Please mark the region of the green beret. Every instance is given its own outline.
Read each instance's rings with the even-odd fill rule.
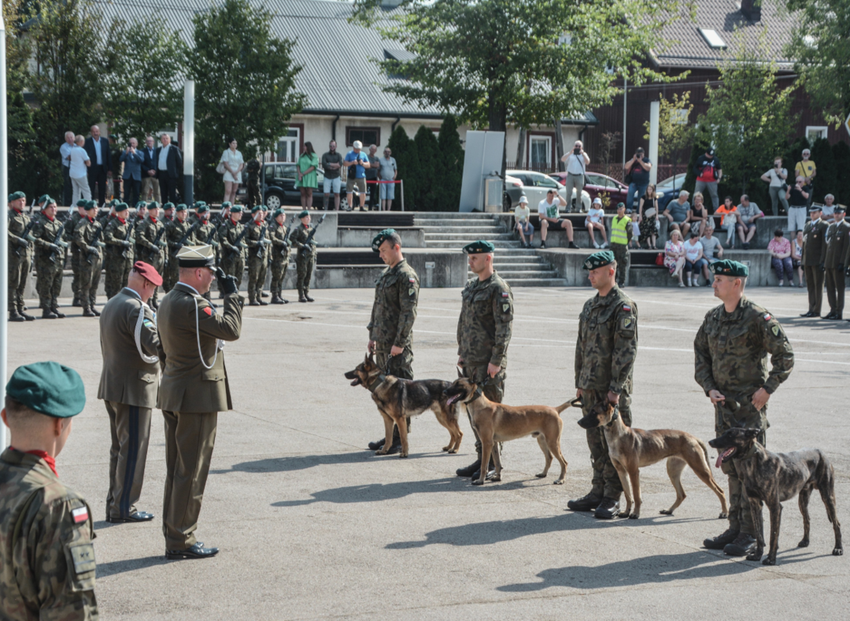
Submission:
[[[87,211],[95,209],[97,209],[97,205],[95,201],[91,200],[90,200],[86,202],[85,209]]]
[[[201,206],[204,205],[206,205],[206,202],[201,200],[194,202],[194,208],[196,209]]]
[[[88,202],[86,199],[81,199],[77,201],[76,206],[85,208]]]
[[[614,262],[615,258],[613,252],[609,250],[601,250],[603,251],[596,252],[590,255],[583,263],[583,269],[587,270],[591,270],[608,265]]]
[[[10,194],[8,198],[8,202],[9,202],[21,199],[26,197],[25,193],[21,192],[22,191],[17,191],[11,194]]]
[[[199,203],[201,204],[196,204],[196,212],[199,214],[209,211],[209,206],[204,203]]]
[[[221,204],[221,208],[222,210],[225,209],[232,207],[232,203],[230,201],[226,201]]]
[[[378,252],[381,245],[384,241],[388,239],[392,236],[396,234],[395,229],[389,228],[381,231],[373,238],[371,245],[373,251]]]
[[[149,210],[152,209],[157,209],[161,208],[159,203],[155,201],[151,201],[147,206]]]
[[[170,202],[168,202],[162,205],[163,210],[174,209],[175,207],[174,203]]]
[[[147,203],[144,201],[139,201],[136,205],[136,209],[147,208]]]
[[[126,203],[120,202],[114,205],[114,206],[116,213],[119,213],[124,211],[128,209],[128,205]]]
[[[57,418],[66,418],[75,416],[83,410],[86,401],[83,381],[77,372],[56,362],[39,362],[17,367],[6,386],[6,393],[10,398],[35,411]]]
[[[242,212],[243,209],[241,205],[237,204],[230,207],[231,213],[238,213]],[[227,205],[230,206],[229,202]],[[223,205],[223,209],[225,208]]]
[[[276,218],[282,214],[285,214],[284,210],[279,208],[273,212],[273,217]]]
[[[47,207],[51,205],[56,205],[56,200],[48,196],[44,202],[43,207]]]
[[[175,210],[176,211],[178,212],[187,210],[187,208],[186,204],[181,203],[181,204],[176,205]]]
[[[251,208],[251,212],[252,214],[258,212],[259,210],[260,212],[262,208],[260,205],[256,205]]]
[[[105,206],[112,208],[119,204],[121,200],[117,199],[112,199],[112,200],[105,203]]]
[[[37,202],[40,204],[46,203],[47,201],[51,200],[51,198],[48,194],[44,194],[39,198]]]
[[[719,260],[709,265],[709,268],[712,273],[716,275],[722,275],[734,277],[747,277],[749,272],[748,267],[742,263],[732,260]]]
[[[302,210],[298,215],[298,218],[301,219],[310,215],[309,211],[305,209],[306,210]]]
[[[495,251],[495,247],[493,243],[485,240],[478,240],[467,245],[462,249],[466,254],[470,254],[491,253]]]

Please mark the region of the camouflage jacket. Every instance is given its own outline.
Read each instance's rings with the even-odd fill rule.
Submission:
[[[631,393],[633,371],[638,345],[638,310],[635,304],[616,284],[606,296],[597,295],[586,301],[579,319],[578,337],[575,352],[575,386],[580,389]]]
[[[261,165],[259,161],[255,159],[252,159],[248,161],[245,169],[247,173],[248,182],[257,185],[259,182],[260,171]]]
[[[416,318],[419,290],[419,280],[416,271],[403,259],[392,268],[386,269],[376,283],[375,297],[370,321],[367,327],[369,331],[369,338],[377,343],[379,349],[388,349],[395,345],[402,348],[411,346],[413,325]]]
[[[94,591],[95,581],[95,559],[92,541],[95,537],[90,509],[81,497],[63,485],[45,462],[37,456],[8,448],[0,456],[0,597],[3,619],[18,621],[45,620],[68,621],[97,620],[98,612]]]
[[[233,245],[242,232],[244,227],[241,223],[234,223],[229,217],[224,224],[218,229],[218,239],[223,250],[233,255],[243,254],[243,251],[238,249]]]
[[[102,251],[100,245],[103,241],[102,236],[97,234],[101,229],[100,223],[96,220],[90,220],[86,218],[79,223],[75,228],[74,243],[78,246],[83,257],[94,256],[102,257]],[[89,248],[96,248],[96,252],[89,254]]]
[[[208,219],[206,220],[199,220],[201,223],[193,235],[191,242],[196,245],[203,245],[208,244],[218,248],[217,233],[216,226]]]
[[[164,233],[160,236],[160,232],[165,226],[161,220],[153,220],[148,214],[138,226],[135,233],[135,239],[137,255],[139,258],[149,256],[154,247],[154,240],[159,236],[159,241],[157,247],[161,250],[165,235]],[[139,252],[139,250],[144,250],[144,252]]]
[[[31,232],[36,250],[38,260],[49,260],[53,255],[53,251],[50,247],[52,244],[61,245],[63,242],[61,238],[57,238],[63,225],[64,224],[54,217],[51,221],[46,215],[42,214],[37,220]],[[56,255],[61,255],[63,263],[64,261],[64,248],[60,248]],[[64,231],[61,236],[64,237]]]
[[[30,232],[33,227],[29,227],[30,221],[30,217],[24,213],[11,209],[9,210],[8,231],[8,252],[15,256],[19,251],[21,258],[27,253],[31,253],[32,243],[25,249],[20,244],[20,240],[26,238],[27,242],[32,242],[33,238]]]
[[[260,259],[267,256],[266,249],[268,245],[268,230],[267,223],[263,221],[258,222],[253,220],[246,225],[249,229],[244,238],[248,251],[248,258]],[[265,243],[260,242],[262,237]]]
[[[176,254],[179,249],[181,240],[186,237],[183,245],[190,245],[194,236],[194,232],[198,230],[199,226],[190,234],[188,234],[193,225],[188,218],[182,222],[175,217],[166,227],[166,232],[164,236],[167,240],[170,256],[176,260]]]
[[[123,243],[127,235],[128,231],[135,227],[135,223],[130,220],[123,220],[115,216],[107,225],[103,235],[103,239],[106,246],[106,253],[113,257],[117,257],[123,254],[125,250]],[[132,247],[133,241],[133,235],[132,232],[128,240]],[[131,249],[128,253],[128,259],[132,259]]]
[[[64,239],[68,242],[73,242],[75,230],[76,226],[86,217],[80,215],[79,211],[74,210],[66,219],[65,224]],[[72,250],[76,252],[79,249],[72,245]]]
[[[493,276],[481,282],[477,277],[469,281],[462,292],[462,307],[457,330],[458,353],[463,362],[471,366],[484,365],[491,363],[505,369],[507,365],[507,349],[512,335],[513,299],[511,290],[507,283],[494,271]]]
[[[793,369],[794,359],[792,348],[779,322],[763,308],[743,297],[736,310],[728,314],[722,304],[707,313],[694,341],[695,357],[695,379],[707,395],[713,389],[738,401],[750,396],[762,387],[771,394],[787,379]],[[767,353],[771,356],[771,372],[767,372]]]
[[[312,227],[308,225],[306,226],[299,222],[293,231],[290,236],[291,246],[299,250],[298,256],[304,255],[306,250],[308,255],[316,255],[316,249],[315,242],[311,240],[310,248],[308,248],[304,245],[308,236],[312,230]]]
[[[830,224],[826,234],[826,241],[827,247],[825,257],[825,267],[828,269],[842,269],[847,266],[846,259],[850,250],[850,224],[845,220]]]
[[[289,241],[286,237],[287,229],[286,223],[281,225],[273,220],[269,226],[268,236],[272,243],[272,261],[283,261],[287,259],[289,255]]]

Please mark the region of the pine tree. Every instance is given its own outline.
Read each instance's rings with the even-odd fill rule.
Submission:
[[[421,211],[436,211],[442,209],[441,204],[443,199],[442,182],[439,176],[439,149],[437,140],[432,129],[421,125],[414,138],[414,142],[418,161],[416,173],[420,180],[417,186],[417,192],[415,200],[416,210]]]
[[[393,205],[393,210],[400,210],[402,194],[401,190],[403,187],[405,208],[409,210],[413,210],[413,194],[416,189],[416,177],[413,173],[416,169],[415,145],[409,138],[404,128],[399,124],[393,131],[386,146],[391,149],[392,155],[396,160],[398,169],[397,180],[404,180],[404,184],[398,186]]]
[[[463,173],[464,157],[464,152],[457,129],[457,122],[454,116],[449,113],[444,120],[438,138],[438,171],[441,190],[441,194],[438,204],[438,209],[442,211],[457,211],[459,207]]]

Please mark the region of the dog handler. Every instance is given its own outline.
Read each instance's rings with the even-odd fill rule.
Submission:
[[[510,287],[496,272],[493,263],[494,246],[490,241],[480,240],[463,247],[468,256],[469,269],[478,277],[470,280],[462,292],[462,307],[458,323],[457,337],[459,358],[457,362],[465,377],[479,384],[489,379],[487,384],[482,386],[484,395],[493,402],[502,403],[507,362],[507,349],[512,335],[513,299]],[[481,465],[481,442],[473,426],[476,437],[475,447],[478,455],[477,460],[465,468],[456,470],[457,476],[478,478]]]
[[[766,310],[748,300],[743,294],[749,269],[738,261],[720,260],[708,266],[714,275],[713,292],[723,303],[707,313],[695,339],[695,378],[715,407],[715,429],[717,438],[732,427],[761,428],[758,440],[764,446],[766,442],[767,416],[767,400],[792,372],[794,361],[793,350],[779,322]],[[729,484],[729,528],[719,536],[703,541],[707,549],[722,549],[729,556],[745,556],[755,549],[757,540],[749,503],[732,461],[722,462],[721,470],[727,475]],[[770,353],[772,370],[767,370],[766,358]]]
[[[597,290],[597,295],[586,302],[580,315],[575,357],[575,383],[578,397],[583,400],[583,414],[587,416],[595,404],[603,400],[619,406],[619,414],[628,426],[632,425],[630,408],[634,366],[638,342],[638,313],[636,305],[616,284],[617,264],[612,251],[606,250],[591,254],[583,264],[593,288]],[[568,509],[575,511],[594,511],[595,518],[612,519],[619,514],[619,499],[623,490],[618,474],[610,459],[602,427],[586,430],[593,471],[591,491],[583,498],[568,501]]]

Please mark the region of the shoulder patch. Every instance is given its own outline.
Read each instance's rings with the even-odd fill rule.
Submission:
[[[87,521],[89,517],[88,508],[85,506],[83,506],[72,510],[71,514],[74,523],[76,524],[83,523]]]
[[[409,280],[410,283],[415,283],[416,281],[416,279],[412,277],[410,277]]]
[[[78,577],[85,573],[96,570],[96,565],[94,553],[94,548],[92,543],[79,543],[69,546],[75,574]]]
[[[213,314],[213,310],[212,308],[208,306],[203,309],[203,313],[204,311],[208,316],[212,316]]]
[[[504,298],[508,298],[510,293],[502,291],[501,296]]]
[[[630,305],[626,304],[625,303],[622,307],[622,310],[627,312],[631,312],[632,309]]]
[[[764,320],[767,321],[771,320],[772,318],[772,316],[768,313],[766,313],[763,317]]]

